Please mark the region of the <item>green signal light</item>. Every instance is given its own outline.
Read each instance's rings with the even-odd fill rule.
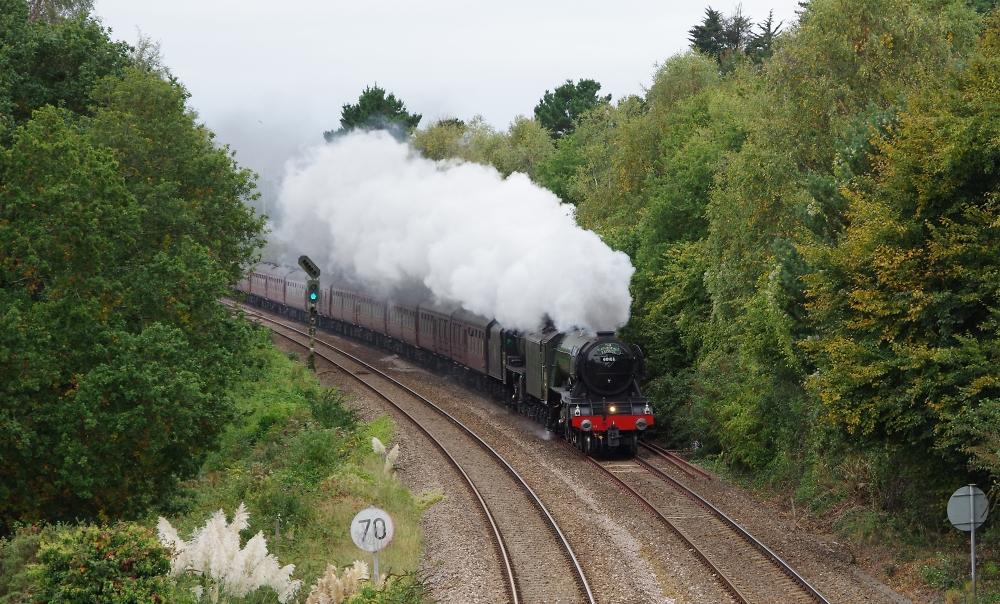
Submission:
[[[319,297],[318,296],[316,292],[311,292],[309,296],[310,298],[310,300],[315,300]]]
[[[307,297],[309,302],[313,303],[317,301],[319,296],[319,284],[318,280],[310,279],[307,285]]]

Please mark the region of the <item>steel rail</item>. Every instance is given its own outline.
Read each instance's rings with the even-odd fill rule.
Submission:
[[[711,480],[711,475],[707,472],[654,443],[639,442],[639,445],[645,449],[662,458],[690,476],[695,477],[699,477]]]
[[[408,419],[445,457],[456,471],[460,474],[479,504],[481,511],[491,527],[493,534],[493,539],[498,555],[502,561],[507,579],[505,588],[514,604],[520,604],[514,570],[497,524],[493,516],[475,484],[458,462],[447,450],[440,441],[430,434],[427,429],[407,412],[377,388],[343,366],[325,355],[317,352],[316,355],[346,373],[375,393]],[[286,334],[272,330],[273,333],[287,339],[296,345],[308,348],[308,346]],[[284,324],[259,314],[240,308],[246,313],[267,321],[283,326]],[[298,333],[303,333],[293,328],[287,328]],[[232,309],[234,305],[226,304]]]
[[[703,565],[721,581],[723,588],[741,604],[753,604],[750,600],[721,569],[716,566],[710,559],[683,531],[666,517],[644,497],[592,458],[584,454],[567,442],[560,439],[561,444],[595,468],[627,495],[633,499],[676,534],[679,538]]]
[[[634,462],[673,487],[708,512],[720,520],[734,532],[750,545],[759,551],[767,558],[784,574],[796,583],[816,601],[822,604],[830,604],[828,600],[802,576],[776,554],[725,514],[695,492],[654,466],[639,458],[633,458]]]
[[[564,547],[577,572],[577,577],[586,594],[590,604],[597,604],[592,591],[576,556],[558,525],[540,499],[527,483],[501,455],[480,437],[453,416],[428,399],[373,366],[342,350],[322,340],[317,340],[317,342],[381,377],[433,409],[461,429],[494,457],[522,486],[530,494],[536,505],[543,513]],[[321,357],[332,364],[341,368],[374,391],[400,411],[416,424],[416,420],[374,387],[339,364],[324,355]],[[251,311],[244,312],[304,336],[309,334],[281,322]],[[285,334],[280,334],[299,345],[303,345]],[[510,563],[505,554],[503,559],[510,569]],[[433,440],[428,433],[421,426],[421,430]]]

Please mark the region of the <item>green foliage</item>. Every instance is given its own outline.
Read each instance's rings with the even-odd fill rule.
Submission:
[[[776,39],[780,32],[782,23],[774,24],[773,9],[765,21],[758,24],[758,32],[751,35],[747,44],[744,50],[745,54],[750,58],[752,62],[759,65],[772,56],[774,52],[774,46]]]
[[[386,94],[385,90],[376,85],[372,87],[366,87],[356,104],[345,104],[342,108],[342,116],[340,120],[341,129],[324,132],[324,138],[329,142],[337,135],[359,128],[364,130],[399,128],[404,132],[408,133],[416,128],[421,119],[421,115],[407,113],[404,102],[396,98],[393,93]]]
[[[835,233],[841,223],[838,182],[866,169],[870,128],[893,118],[892,105],[906,89],[944,76],[975,38],[974,19],[966,8],[955,4],[931,11],[919,5],[839,0],[809,3],[803,20],[761,72],[736,70],[728,77],[742,102],[743,115],[733,113],[732,132],[746,137],[727,157],[716,176],[706,216],[708,220],[706,286],[713,303],[705,358],[727,361],[701,365],[696,375],[701,391],[716,398],[693,406],[723,412],[726,440],[718,442],[732,459],[757,471],[802,463],[820,416],[818,402],[803,389],[805,378],[816,369],[799,344],[826,328],[807,320],[804,276],[815,270],[800,251],[805,222]]]
[[[925,565],[921,567],[921,577],[926,584],[932,587],[945,589],[957,587],[961,585],[962,581],[961,577],[965,574],[965,569],[958,566],[951,558],[943,556],[939,553],[936,565]]]
[[[603,105],[597,110],[587,113],[579,123],[574,134],[579,155],[579,166],[568,185],[571,194],[578,199],[577,220],[582,226],[596,230],[615,248],[634,254],[637,243],[637,216],[641,210],[649,184],[646,176],[655,169],[661,133],[652,124],[653,120],[643,99],[633,96],[622,99],[615,105]]]
[[[970,0],[969,6],[978,12],[985,15],[990,13],[997,7],[997,0]]]
[[[437,160],[456,159],[491,165],[505,177],[515,172],[526,174],[531,178],[537,178],[537,171],[553,153],[553,142],[537,121],[518,116],[506,132],[497,132],[478,115],[468,124],[452,119],[442,120],[414,134],[411,144],[428,158]]]
[[[56,22],[63,18],[84,16],[93,9],[93,0],[27,0],[29,11],[29,19],[33,21],[39,19],[43,19],[49,22]]]
[[[471,161],[492,164],[505,178],[516,171],[535,179],[537,166],[546,160],[553,153],[553,144],[546,132],[538,121],[518,116],[505,133],[493,133],[486,127],[473,131]]]
[[[219,149],[185,106],[187,94],[177,82],[163,80],[154,72],[128,68],[127,46],[112,44],[97,24],[81,19],[26,22],[28,13],[16,7],[4,20],[3,40],[23,34],[35,50],[5,46],[0,59],[13,67],[2,79],[12,107],[0,152],[0,392],[0,535],[9,531],[14,521],[126,518],[140,515],[157,499],[169,495],[179,480],[195,473],[233,413],[228,390],[258,336],[216,302],[253,257],[263,225],[244,205],[253,192],[252,174],[237,167],[226,149]],[[33,64],[49,55],[43,68]]]
[[[349,601],[353,604],[419,604],[426,601],[427,595],[424,585],[411,574],[388,576],[381,589],[377,589],[369,582],[365,582],[355,596]]]
[[[44,538],[51,540],[55,527],[49,526],[18,526],[16,531],[6,538],[0,539],[0,604],[28,604],[33,602],[37,584],[31,575],[32,565],[37,563],[37,552]]]
[[[914,98],[889,137],[880,137],[874,173],[844,190],[849,201],[844,232],[832,244],[815,243],[807,248],[818,271],[808,277],[811,315],[823,328],[823,335],[806,345],[819,368],[808,383],[823,401],[830,420],[856,436],[883,440],[931,454],[942,471],[965,463],[960,451],[971,453],[973,464],[997,476],[998,390],[997,366],[1000,356],[997,309],[1000,288],[996,268],[1000,263],[997,198],[1000,185],[994,166],[1000,157],[996,126],[996,80],[1000,72],[1000,46],[996,24],[990,24],[980,52],[955,89],[929,90]]]
[[[861,532],[888,511],[918,527],[936,524],[937,478],[966,473],[968,463],[991,473],[998,467],[1000,405],[992,384],[996,376],[995,281],[995,148],[992,32],[980,44],[981,18],[963,2],[916,3],[887,0],[815,0],[805,5],[799,24],[779,37],[772,18],[750,33],[749,19],[710,11],[692,34],[709,47],[667,60],[643,98],[634,97],[587,112],[535,172],[537,179],[578,205],[577,221],[634,258],[633,313],[622,335],[646,349],[650,372],[646,390],[657,406],[660,433],[677,445],[702,442],[701,452],[767,480],[815,481],[817,501],[864,500],[873,512],[843,521]],[[866,484],[865,491],[838,485]]]
[[[343,404],[345,399],[335,389],[327,389],[318,397],[309,400],[312,418],[324,428],[330,429],[338,426],[352,431],[356,427],[358,420],[357,413],[347,408]]]
[[[39,564],[30,571],[37,584],[36,598],[42,602],[65,602],[69,604],[90,604],[94,602],[105,602],[111,604],[153,604],[159,602],[190,602],[194,599],[186,590],[178,589],[170,576],[170,555],[160,543],[155,531],[133,524],[121,524],[111,527],[86,525],[49,532],[50,539],[43,539],[37,553]]]
[[[559,138],[573,133],[576,121],[584,114],[596,108],[602,103],[609,103],[611,99],[611,94],[600,98],[597,94],[601,87],[600,83],[587,79],[581,79],[575,85],[572,80],[568,80],[550,93],[547,89],[542,98],[534,109],[535,118],[544,128],[548,130],[553,138]]]
[[[245,502],[250,515],[250,534],[263,530],[271,550],[285,564],[296,564],[295,578],[303,579],[307,586],[324,573],[328,563],[341,567],[352,563],[358,552],[349,535],[349,522],[360,509],[374,504],[392,513],[397,529],[392,545],[380,554],[380,564],[391,573],[416,571],[420,550],[419,517],[436,499],[432,492],[417,499],[402,484],[382,471],[384,460],[372,452],[371,437],[390,443],[396,430],[387,415],[365,424],[344,408],[338,392],[323,388],[310,371],[269,345],[252,351],[252,368],[234,395],[238,402],[237,417],[223,435],[221,448],[209,456],[198,477],[185,483],[184,491],[160,508],[184,538],[220,508],[230,510]],[[330,415],[321,423],[311,411],[320,407]],[[276,527],[280,538],[274,538]]]
[[[537,183],[555,193],[563,202],[577,205],[580,201],[572,184],[574,177],[583,166],[583,160],[577,142],[577,138],[573,136],[564,136],[555,141],[555,148],[551,154],[544,158],[535,165],[534,178]]]
[[[466,159],[469,154],[466,148],[468,142],[466,138],[469,128],[463,121],[452,118],[446,118],[438,121],[424,129],[414,133],[412,140],[413,147],[420,151],[426,158],[438,161],[457,158]]]
[[[120,77],[131,64],[128,46],[121,42],[112,42],[108,37],[108,32],[97,22],[81,16],[52,23],[44,19],[30,20],[29,5],[22,0],[1,0],[0,5],[0,74],[0,122],[7,121],[8,128],[22,124],[30,118],[33,111],[47,105],[64,108],[78,115],[86,114],[90,103],[89,92],[99,81],[108,76]],[[40,11],[49,3],[41,3]]]
[[[726,47],[727,39],[726,30],[727,21],[721,11],[714,10],[709,5],[705,12],[705,17],[702,23],[695,26],[689,31],[689,40],[693,48],[710,57],[718,58]],[[741,16],[741,25],[743,20]]]
[[[737,6],[733,14],[728,17],[710,7],[706,8],[705,17],[702,22],[689,30],[691,46],[695,50],[714,59],[724,67],[724,71],[731,71],[743,56],[749,57],[754,63],[759,64],[772,55],[774,41],[780,30],[781,23],[774,25],[772,10],[769,14],[768,19],[757,26],[759,32],[753,33],[753,24],[750,18],[742,14],[741,7]]]

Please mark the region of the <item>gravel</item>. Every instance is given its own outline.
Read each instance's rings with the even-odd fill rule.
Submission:
[[[317,336],[360,357],[444,407],[501,452],[534,489],[567,534],[599,602],[716,603],[732,600],[671,532],[658,524],[648,512],[556,442],[550,433],[485,396],[459,386],[453,381],[358,342],[321,332]],[[480,517],[466,512],[475,508],[464,485],[443,458],[405,419],[397,418],[400,447],[399,476],[415,494],[431,488],[444,490],[447,498],[428,509],[421,522],[425,537],[425,548],[420,570],[436,602],[498,602],[506,600],[498,563]],[[650,462],[702,495],[771,548],[834,603],[894,603],[908,602],[855,564],[850,546],[835,540],[832,536],[808,532],[796,524],[789,511],[759,500],[736,485],[717,478],[710,481],[690,478],[665,462],[650,458]],[[369,420],[390,411],[386,405],[340,372],[321,375],[324,383],[355,394],[349,404]],[[457,517],[475,518],[468,522],[454,523]],[[298,349],[277,339],[284,349]]]

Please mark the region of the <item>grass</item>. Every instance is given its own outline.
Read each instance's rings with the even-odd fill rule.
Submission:
[[[395,427],[387,415],[365,424],[344,408],[338,392],[323,388],[303,365],[294,361],[274,347],[259,350],[259,373],[239,388],[240,420],[226,432],[221,449],[207,460],[199,477],[185,484],[183,494],[165,505],[166,516],[184,538],[221,507],[229,515],[243,501],[250,511],[250,525],[245,538],[262,531],[282,564],[296,564],[295,576],[309,586],[331,564],[343,568],[359,558],[371,564],[371,555],[356,548],[349,534],[350,522],[357,512],[373,504],[391,514],[396,528],[393,542],[378,556],[382,573],[413,574],[418,567],[422,538],[419,527],[421,512],[441,497],[431,492],[414,497],[393,475],[383,473],[384,459],[372,451],[373,436],[388,444],[395,437]]]
[[[705,456],[698,461],[725,478],[787,509],[794,500],[797,521],[812,531],[833,533],[839,541],[849,541],[855,560],[893,588],[903,593],[920,591],[921,600],[949,604],[1000,604],[1000,525],[992,515],[977,533],[977,600],[972,597],[969,533],[955,530],[945,517],[943,507],[935,508],[927,503],[934,495],[908,489],[900,468],[859,457],[846,457],[836,466],[789,462],[794,471],[751,473],[733,469],[719,456]],[[930,510],[930,518],[907,515],[906,510]],[[992,502],[1000,493],[1000,487],[989,490]]]
[[[256,350],[250,369],[233,393],[239,409],[237,420],[226,428],[220,449],[207,457],[198,477],[183,484],[181,491],[136,523],[124,523],[101,531],[143,531],[155,526],[159,515],[165,516],[185,540],[195,528],[202,527],[215,511],[223,508],[229,519],[241,502],[248,507],[250,527],[241,535],[244,542],[261,530],[281,565],[295,564],[294,578],[304,581],[296,600],[304,603],[314,582],[331,565],[343,568],[359,558],[371,565],[371,555],[356,548],[349,534],[350,522],[358,511],[373,505],[388,511],[395,523],[395,539],[379,554],[380,572],[395,577],[378,593],[368,584],[351,603],[419,604],[428,600],[425,588],[416,576],[422,542],[419,521],[423,510],[444,497],[440,490],[413,495],[389,472],[384,472],[385,459],[372,451],[373,436],[391,446],[396,428],[387,415],[366,423],[345,407],[338,391],[324,388],[307,368],[269,344]],[[41,585],[35,578],[40,549],[75,532],[90,530],[86,525],[23,526],[9,539],[0,539],[0,604],[33,604],[39,601]],[[240,600],[245,603],[276,601],[276,593],[267,588]]]

